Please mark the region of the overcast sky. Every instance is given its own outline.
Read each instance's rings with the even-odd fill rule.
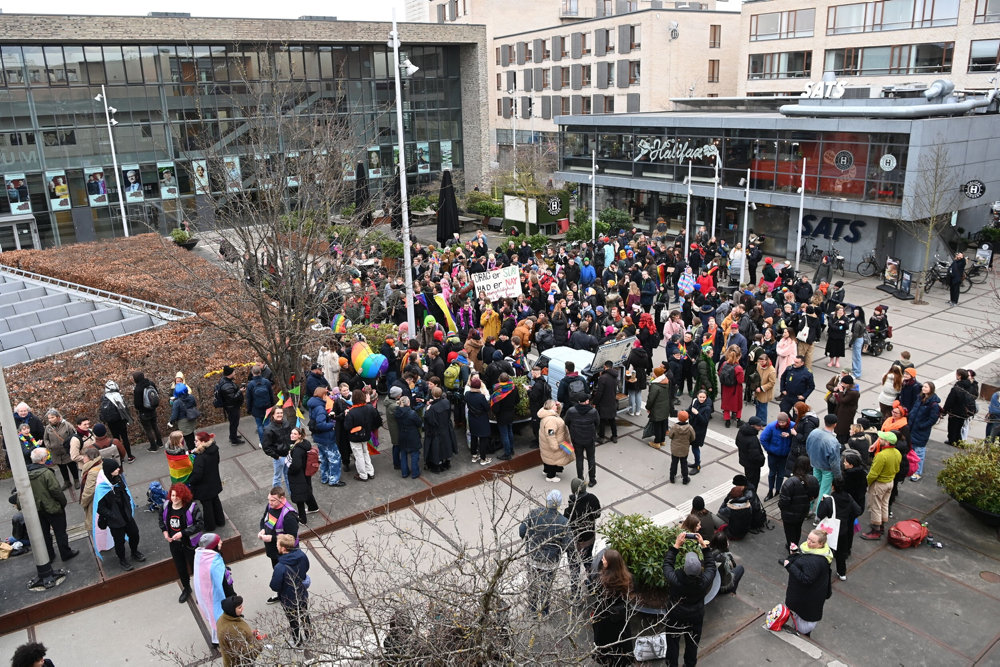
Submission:
[[[297,18],[304,15],[334,16],[343,20],[390,20],[392,7],[397,6],[397,20],[401,21],[406,18],[402,0],[331,0],[325,4],[304,0],[281,0],[266,2],[259,0],[198,0],[170,0],[164,3],[138,3],[133,0],[103,0],[93,3],[82,3],[77,0],[51,0],[36,7],[21,4],[14,6],[7,5],[2,7],[3,13],[82,14],[109,15],[147,15],[150,11],[187,12],[195,17]]]

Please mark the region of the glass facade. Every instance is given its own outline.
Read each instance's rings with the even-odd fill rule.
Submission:
[[[350,131],[359,155],[366,155],[365,148],[378,146],[382,163],[391,164],[396,138],[392,52],[386,45],[281,44],[110,44],[70,45],[0,45],[0,159],[6,179],[22,174],[23,188],[15,199],[0,197],[0,218],[10,214],[34,214],[43,245],[75,242],[80,216],[91,216],[97,238],[122,234],[109,140],[102,103],[94,100],[105,84],[108,105],[116,108],[115,149],[120,167],[135,165],[143,194],[127,197],[129,224],[138,233],[149,227],[163,231],[176,222],[179,205],[190,212],[196,209],[192,162],[206,157],[200,150],[207,145],[224,146],[227,153],[253,160],[246,124],[247,101],[270,82],[286,82],[301,93],[294,114],[315,116],[318,122],[335,115]],[[441,171],[442,142],[453,168],[463,167],[460,76],[458,46],[406,46],[406,55],[420,70],[405,81],[403,98],[406,152],[416,154],[417,142],[429,144],[431,172]],[[162,163],[175,163],[177,195],[161,199]],[[92,198],[100,187],[107,200],[96,206]],[[414,160],[408,160],[411,181],[417,178]],[[26,209],[20,200],[25,195],[31,203]],[[90,176],[103,170],[104,181]],[[387,178],[370,184],[377,190]],[[432,178],[422,170],[419,178]]]

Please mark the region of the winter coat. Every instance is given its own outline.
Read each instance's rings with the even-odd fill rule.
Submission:
[[[827,556],[813,553],[796,553],[789,556],[789,562],[786,568],[789,574],[785,605],[805,621],[816,622],[821,620],[825,601],[832,594],[830,560]],[[827,548],[826,553],[830,553]]]
[[[399,434],[398,423],[396,417],[396,412],[398,408],[398,399],[387,397],[385,400],[385,422],[390,435],[390,441],[394,446],[398,446],[399,440]]]
[[[118,475],[117,482],[109,477],[109,481],[113,484],[112,491],[105,494],[98,503],[97,512],[99,518],[108,528],[124,528],[133,518],[133,511],[132,504],[126,490],[122,475]]]
[[[672,456],[683,458],[687,457],[690,451],[691,443],[694,441],[696,436],[694,428],[689,424],[685,422],[679,423],[670,428],[666,436],[670,438],[670,452]]]
[[[576,449],[594,444],[596,440],[596,434],[600,419],[598,412],[594,407],[588,404],[577,404],[566,411],[565,421],[569,431],[571,441]]]
[[[124,406],[124,410],[110,399],[107,394],[103,394],[99,408],[99,417],[106,425],[115,422],[126,424],[132,423],[133,419],[130,411],[127,405]]]
[[[133,405],[139,418],[145,420],[151,420],[156,418],[156,408],[148,409],[144,408],[143,396],[147,387],[151,386],[155,387],[154,383],[147,378],[143,377],[135,384],[133,395]]]
[[[80,472],[81,488],[80,503],[84,513],[85,523],[89,534],[92,527],[92,507],[94,495],[96,488],[97,478],[102,469],[103,460],[99,458],[86,462]]]
[[[543,408],[536,413],[540,420],[539,429],[539,452],[543,463],[552,466],[567,466],[576,459],[560,447],[561,443],[570,442],[570,433],[564,421],[556,411]]]
[[[352,442],[368,442],[382,424],[382,419],[376,408],[370,404],[354,405],[346,414],[344,420],[344,426],[348,439]]]
[[[815,388],[814,378],[812,374],[805,365],[799,367],[789,366],[782,374],[780,384],[780,390],[791,397],[802,396],[805,401]]]
[[[52,515],[62,513],[67,503],[67,500],[57,479],[54,469],[43,464],[32,463],[27,466],[30,484],[36,507],[40,513]]]
[[[297,548],[280,556],[276,565],[273,570],[269,588],[275,592],[283,607],[287,609],[293,609],[307,606],[308,590],[304,585],[309,569],[309,560],[304,552]]]
[[[859,507],[859,515],[864,511],[867,491],[867,471],[861,466],[844,470],[844,479],[845,489]]]
[[[967,380],[960,380],[955,382],[948,394],[942,407],[943,412],[949,416],[957,417],[963,419],[971,416],[970,408],[974,408],[975,400],[978,394],[973,388],[971,382]]]
[[[50,423],[44,428],[43,444],[49,451],[51,455],[53,464],[68,464],[72,462],[70,455],[70,445],[69,440],[76,436],[76,428],[63,418],[59,423],[54,426]]]
[[[768,453],[775,456],[787,456],[790,450],[792,437],[789,432],[793,428],[796,426],[795,422],[790,421],[788,425],[782,429],[776,421],[767,424],[759,436],[759,440],[764,450]],[[783,433],[789,433],[787,437],[782,436]]]
[[[595,383],[593,405],[596,408],[601,419],[614,419],[617,413],[617,373],[614,369],[603,371],[600,375]]]
[[[570,547],[572,538],[568,520],[553,508],[546,507],[531,510],[526,519],[519,525],[519,534],[521,538],[526,540],[526,550],[531,560],[545,567],[557,567],[562,554]]]
[[[815,413],[809,412],[795,425],[796,434],[791,437],[791,441],[786,463],[786,476],[792,476],[797,459],[801,456],[808,456],[808,453],[806,444],[808,436],[811,432],[819,427],[819,421],[818,417]]]
[[[196,500],[207,501],[217,497],[223,489],[219,467],[220,463],[220,454],[218,445],[213,442],[202,453],[195,454],[192,471],[187,481],[193,496]]]
[[[777,377],[775,367],[769,363],[765,369],[759,363],[756,367],[756,374],[758,385],[762,388],[762,392],[753,392],[754,400],[764,403],[768,403],[773,400]]]
[[[489,399],[479,391],[470,390],[465,393],[465,402],[468,412],[468,423],[470,434],[477,437],[486,438],[490,437],[491,433],[490,422],[490,406]]]
[[[785,480],[780,488],[778,505],[783,521],[790,522],[797,522],[805,519],[809,513],[810,503],[819,495],[819,483],[815,476],[810,474],[802,478],[793,475]]]
[[[584,543],[595,540],[595,524],[601,513],[601,505],[599,499],[584,487],[578,494],[571,494],[564,515],[569,521],[572,533],[577,541]]]
[[[529,414],[536,415],[543,407],[546,401],[552,398],[552,394],[550,385],[545,377],[542,377],[537,380],[533,381],[528,391],[529,409]]]
[[[722,372],[725,366],[729,365],[727,361],[719,365],[718,372],[720,379],[721,401],[721,409],[725,412],[742,412],[743,400],[743,385],[745,377],[743,368],[738,364],[734,365],[736,384],[732,386],[728,386],[722,385],[721,380]]]
[[[854,520],[862,514],[862,508],[846,490],[841,490],[821,499],[818,505],[816,515],[818,519],[832,517],[832,507],[836,507],[836,518],[841,520],[839,535],[838,550],[847,545],[847,537],[850,533],[853,540]]]
[[[626,389],[630,391],[641,391],[646,389],[648,377],[653,372],[653,366],[648,352],[644,348],[641,347],[632,349],[626,362],[626,368],[631,369],[635,371],[636,383],[626,383]]]
[[[402,451],[407,452],[419,451],[421,448],[421,428],[423,423],[421,418],[411,407],[400,406],[395,409],[395,417],[399,431],[398,435],[399,439],[396,443]]]
[[[29,425],[31,435],[36,441],[40,441],[44,438],[45,425],[37,416],[30,412],[23,418],[14,412],[15,431],[19,429],[22,423],[27,422]]]
[[[290,459],[287,470],[288,474],[289,496],[292,503],[305,503],[310,493],[309,481],[305,473],[309,451],[312,449],[312,445],[306,438],[293,444],[289,453]]]
[[[941,413],[940,399],[936,394],[932,394],[925,400],[918,398],[908,416],[908,423],[910,431],[910,441],[913,446],[926,446],[929,439],[932,427],[936,424],[940,417]]]
[[[516,407],[519,400],[519,396],[520,388],[515,383],[513,391],[509,392],[506,396],[494,403],[491,401],[491,408],[493,416],[498,424],[512,424],[515,419]]]
[[[334,432],[335,423],[329,417],[326,411],[324,400],[314,396],[307,401],[307,407],[309,412],[310,432],[317,446],[324,447],[334,446],[336,444]]]
[[[466,357],[471,361],[476,372],[482,372],[483,366],[483,362],[480,355],[484,344],[482,340],[470,339],[465,340],[464,348],[466,352]]]
[[[224,612],[218,619],[216,626],[219,647],[222,657],[222,667],[252,667],[261,651],[260,642],[248,623],[242,617],[232,616]]]
[[[655,381],[649,382],[649,389],[646,402],[645,407],[649,412],[649,420],[656,422],[668,421],[672,407],[670,393],[670,385],[665,381]]]
[[[245,397],[247,413],[258,419],[265,419],[268,409],[275,405],[276,401],[272,383],[261,375],[250,380],[246,386]],[[257,389],[259,385],[263,385],[268,397],[266,401],[262,403],[256,398],[255,394],[260,393]]]
[[[705,402],[701,402],[694,400],[689,407],[689,422],[694,430],[696,435],[694,444],[697,446],[702,446],[707,433],[708,426],[714,410],[714,405],[711,398],[707,398]],[[697,413],[693,412],[697,409]]]
[[[314,397],[315,389],[322,387],[331,388],[330,383],[322,373],[318,374],[311,372],[307,375],[306,384],[306,395],[311,398]]]
[[[904,378],[902,386],[897,399],[900,403],[908,412],[912,412],[914,405],[919,401],[922,384],[906,375]]]
[[[175,398],[172,406],[170,422],[176,425],[177,429],[181,431],[185,436],[194,433],[197,420],[187,419],[186,415],[188,410],[197,407],[197,400],[189,393]]]
[[[835,432],[839,440],[846,440],[850,434],[850,427],[854,422],[854,418],[857,412],[860,395],[859,390],[851,389],[841,394],[833,394],[836,398],[836,409],[835,413],[838,417],[838,421],[835,428]]]
[[[895,389],[893,377],[891,376],[887,376],[881,388],[881,390],[878,396],[878,403],[885,405],[892,405],[898,396],[899,392]]]
[[[455,432],[451,420],[451,406],[447,398],[443,397],[429,404],[425,411],[424,417],[425,431],[425,459],[429,465],[435,465],[450,459],[454,453],[458,452]]]
[[[567,344],[568,321],[565,312],[557,313],[554,312],[550,318],[550,322],[552,326],[554,339],[556,346],[563,346]]]
[[[704,618],[704,598],[716,576],[717,567],[711,547],[703,549],[704,569],[699,575],[687,575],[684,570],[675,568],[678,549],[671,545],[664,558],[663,567],[664,576],[669,586],[669,598],[666,606],[669,610],[668,619],[684,622]]]
[[[291,431],[294,427],[294,423],[283,418],[281,422],[271,419],[267,425],[263,428],[263,437],[261,441],[262,449],[264,453],[273,459],[277,459],[288,454],[291,441],[290,437]]]
[[[738,429],[735,439],[735,443],[738,451],[738,461],[741,466],[745,468],[762,467],[765,462],[765,456],[759,440],[759,434],[756,427],[746,423]]]

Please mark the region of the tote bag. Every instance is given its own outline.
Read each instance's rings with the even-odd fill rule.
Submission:
[[[836,550],[838,546],[838,543],[841,520],[836,518],[836,512],[835,501],[832,496],[827,495],[823,498],[830,498],[833,516],[821,520],[816,528],[827,533],[827,543],[831,549]]]

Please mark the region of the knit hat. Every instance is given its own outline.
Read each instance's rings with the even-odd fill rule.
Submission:
[[[688,420],[689,416],[688,412],[683,410],[677,412],[677,417],[680,422],[685,422]]]
[[[747,486],[748,482],[747,477],[742,474],[738,474],[733,477],[732,482],[733,486]]]
[[[848,374],[842,377],[840,381],[842,384],[846,384],[852,386],[854,385],[855,381],[854,377],[852,375]]]
[[[433,337],[435,341],[439,342],[443,342],[444,338],[444,333],[439,330],[434,332]]]
[[[915,368],[910,367],[904,370],[904,373],[908,374],[910,377],[916,379],[917,375],[917,372]]]
[[[747,423],[752,426],[763,426],[763,421],[759,417],[755,416],[751,416]]]
[[[311,370],[321,370],[323,366],[319,363],[315,362],[311,364],[310,369]]]
[[[455,360],[458,356],[458,352],[450,352],[447,356],[447,362],[450,364],[455,361]]]
[[[838,419],[836,414],[827,414],[824,418],[824,424],[827,426],[833,426],[838,423]]]
[[[242,597],[238,595],[234,595],[224,599],[221,603],[221,607],[224,613],[233,617],[237,616],[236,609],[242,605],[244,601]]]
[[[92,431],[95,436],[99,438],[104,438],[107,434],[107,430],[106,426],[102,423],[98,423],[93,426]]]
[[[578,478],[574,478],[571,482],[571,489],[574,494],[578,494],[587,488],[586,482],[582,479]]]
[[[184,394],[188,394],[188,388],[186,384],[182,383],[177,383],[174,388],[174,397],[178,397]]]
[[[557,508],[561,505],[562,501],[562,496],[561,492],[557,489],[552,489],[546,496],[546,508]]]
[[[844,286],[844,282],[842,281],[837,281],[833,284],[836,288],[840,288]]]
[[[732,322],[730,326],[731,329],[738,329],[738,323],[734,322]]]
[[[773,259],[770,257],[768,257],[764,259],[766,265],[767,264],[771,264],[773,263]]]
[[[896,444],[898,439],[895,433],[880,431],[877,434],[878,438],[892,445]]]
[[[702,573],[702,564],[695,552],[688,552],[685,556],[683,569],[684,573],[690,576],[696,576]]]
[[[494,361],[502,361],[503,359],[503,353],[499,350],[495,350],[492,357]]]
[[[653,375],[655,378],[659,378],[660,376],[664,375],[665,371],[665,370],[662,365],[658,366],[653,369]]]
[[[215,550],[221,542],[221,538],[217,533],[207,532],[203,533],[197,545],[202,548]]]
[[[228,376],[232,374],[233,373],[235,369],[229,365],[225,365],[223,369],[222,373],[224,376]]]
[[[399,386],[394,386],[389,389],[389,398],[394,399],[399,399],[402,395],[402,390]]]

